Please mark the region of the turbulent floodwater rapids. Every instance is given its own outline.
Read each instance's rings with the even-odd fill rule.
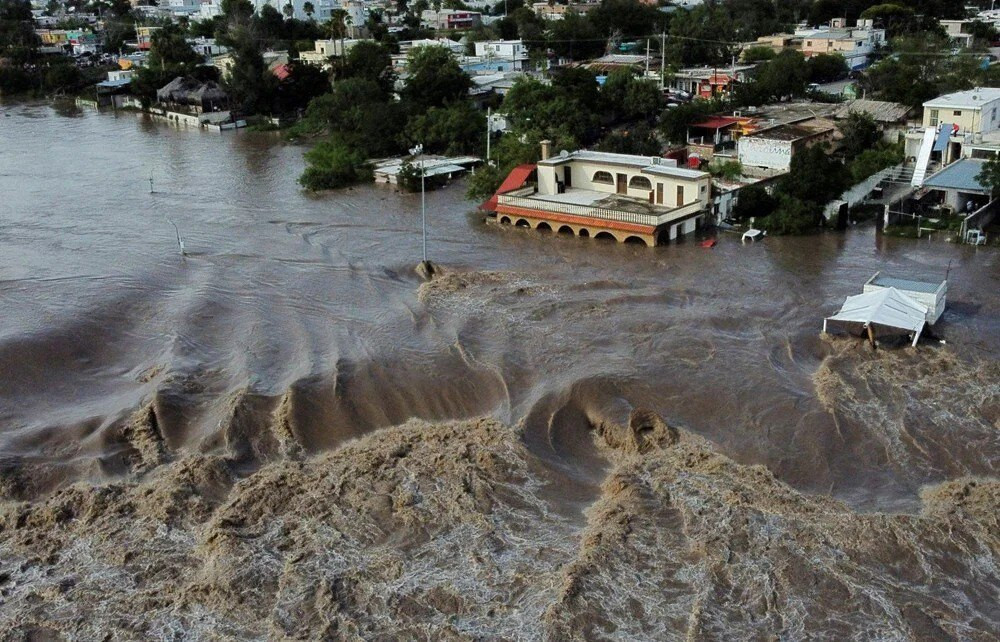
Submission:
[[[1000,624],[1000,256],[994,250],[880,237],[870,226],[805,238],[774,238],[747,247],[725,234],[711,251],[689,241],[652,249],[484,225],[458,184],[428,195],[429,252],[444,274],[425,284],[414,271],[420,252],[419,197],[372,185],[312,197],[297,188],[303,150],[265,134],[184,131],[140,119],[32,104],[5,104],[0,116],[0,639],[802,639],[996,640]],[[873,352],[853,338],[822,338],[820,321],[877,270],[920,278],[949,277],[949,308],[936,332],[948,343]],[[189,255],[178,254],[173,223],[183,237]]]

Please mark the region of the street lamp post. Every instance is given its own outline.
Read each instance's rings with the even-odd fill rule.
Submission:
[[[426,215],[425,186],[425,162],[420,160],[421,180],[421,203],[422,225],[423,265],[427,267],[427,238]],[[423,148],[422,144],[419,144],[410,150],[411,155],[416,156],[422,154]]]

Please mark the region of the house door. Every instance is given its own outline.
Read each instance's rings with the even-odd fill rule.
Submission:
[[[566,188],[572,187],[572,175],[571,166],[567,165],[564,168],[564,184]]]
[[[627,174],[618,173],[617,176],[617,194],[627,194]]]
[[[664,194],[663,183],[657,183],[656,192],[656,204],[663,204],[663,198]]]
[[[684,186],[677,186],[676,190],[676,206],[680,206],[684,205]]]

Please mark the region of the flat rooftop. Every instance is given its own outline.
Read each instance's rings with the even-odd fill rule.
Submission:
[[[871,279],[870,283],[875,286],[888,288],[890,287],[898,289],[896,290],[919,292],[929,294],[934,294],[944,281],[934,282],[922,281],[906,279],[888,276],[877,275]]]
[[[792,141],[821,134],[835,130],[836,126],[831,122],[824,119],[811,119],[803,122],[782,124],[777,126],[759,130],[749,135],[751,137],[771,140]]]
[[[1000,88],[986,87],[958,92],[955,92],[943,95],[923,103],[924,108],[946,108],[975,109],[980,107],[985,103],[1000,99]]]
[[[550,195],[534,194],[524,197],[533,200],[572,205],[610,209],[640,214],[659,215],[676,208],[653,205],[644,200],[605,192],[573,188],[569,188],[563,193]]]

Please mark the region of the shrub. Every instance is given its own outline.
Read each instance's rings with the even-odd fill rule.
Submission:
[[[760,226],[771,234],[784,235],[796,235],[805,234],[816,230],[819,222],[819,216],[813,209],[812,204],[787,196],[781,196],[777,208],[769,215],[760,221]]]
[[[361,181],[370,179],[372,175],[371,168],[367,165],[363,154],[341,142],[335,141],[325,141],[318,144],[304,155],[310,165],[299,179],[300,184],[312,191],[341,188]]]
[[[473,175],[468,179],[467,198],[474,200],[484,200],[492,196],[501,185],[505,176],[501,173],[499,169],[493,166],[483,165],[477,169]]]

